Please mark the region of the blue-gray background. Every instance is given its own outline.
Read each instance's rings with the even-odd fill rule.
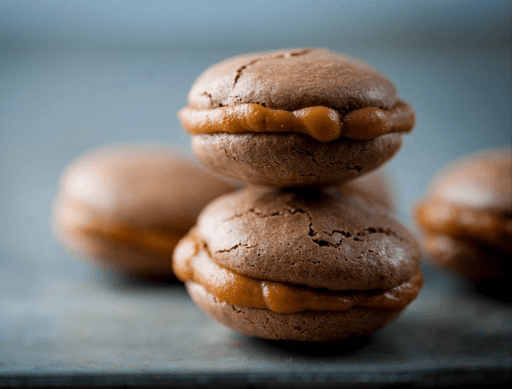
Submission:
[[[214,62],[239,53],[287,47],[326,47],[363,59],[390,77],[400,90],[401,96],[416,108],[417,125],[412,135],[406,137],[403,149],[387,166],[394,174],[399,194],[400,217],[409,224],[409,207],[424,191],[429,180],[436,171],[452,159],[479,149],[511,144],[511,1],[506,1],[249,1],[185,1],[83,0],[1,0],[0,5],[0,162],[1,166],[0,217],[1,223],[0,248],[47,255],[55,248],[48,227],[50,201],[56,190],[60,172],[71,159],[88,149],[108,143],[150,141],[173,143],[188,150],[188,137],[180,127],[175,112],[185,104],[188,89],[199,73]]]
[[[399,217],[411,226],[410,207],[425,190],[430,179],[442,166],[456,157],[481,149],[511,145],[511,1],[355,1],[153,1],[1,0],[0,5],[0,247],[2,263],[16,257],[16,262],[36,257],[42,263],[62,253],[52,238],[49,226],[50,206],[62,170],[77,155],[97,146],[121,142],[166,142],[189,150],[188,137],[180,127],[175,112],[185,104],[188,89],[199,73],[214,62],[239,53],[287,47],[327,47],[365,60],[388,76],[398,87],[402,97],[413,105],[417,113],[417,125],[413,133],[406,137],[402,150],[387,166],[394,176],[399,198]]]
[[[54,241],[50,228],[50,208],[63,168],[79,154],[106,144],[130,142],[169,142],[189,151],[188,137],[181,129],[175,113],[185,104],[188,89],[202,69],[229,56],[253,51],[297,47],[327,47],[367,61],[394,81],[404,99],[413,105],[417,113],[417,125],[413,133],[405,137],[403,149],[386,167],[392,172],[397,189],[400,219],[412,227],[409,208],[425,191],[431,177],[448,162],[472,151],[511,144],[511,0],[454,1],[446,0],[313,1],[285,0],[224,1],[88,0],[0,0],[0,371],[50,372],[83,370],[163,368],[169,362],[179,371],[202,361],[198,368],[269,368],[267,353],[258,354],[249,344],[229,346],[230,332],[202,319],[179,287],[167,290],[120,290],[91,282],[85,274],[90,267],[75,260]],[[394,363],[382,348],[395,347],[397,361],[415,370],[427,360],[444,368],[455,352],[474,358],[475,366],[483,366],[477,357],[492,358],[485,363],[506,365],[511,360],[500,357],[510,346],[510,318],[494,305],[473,296],[450,298],[439,287],[439,278],[427,278],[427,289],[406,316],[368,348],[346,366],[334,360],[332,370],[369,372],[368,361]],[[287,366],[288,354],[275,360]],[[194,338],[196,326],[201,325],[201,337]]]

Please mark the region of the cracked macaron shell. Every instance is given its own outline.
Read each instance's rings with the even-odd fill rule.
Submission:
[[[367,64],[325,49],[305,49],[275,50],[274,51],[244,55],[228,59],[212,66],[203,72],[191,88],[188,96],[189,106],[198,109],[206,109],[250,103],[258,104],[273,109],[292,111],[312,106],[324,106],[334,109],[342,114],[362,107],[375,107],[390,110],[399,100],[397,91],[389,80]]]
[[[249,277],[333,290],[354,290],[389,289],[410,279],[417,270],[420,258],[417,243],[409,231],[392,217],[390,211],[353,193],[346,193],[335,191],[322,191],[312,188],[297,191],[285,191],[259,187],[249,187],[216,199],[203,210],[196,225],[197,234],[209,251],[213,261],[222,266]]]

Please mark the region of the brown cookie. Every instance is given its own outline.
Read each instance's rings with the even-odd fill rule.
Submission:
[[[248,55],[232,58],[211,67],[200,76],[189,93],[189,105],[178,113],[184,127],[192,136],[192,148],[198,159],[215,172],[250,183],[277,186],[295,186],[326,185],[344,182],[376,168],[392,157],[400,148],[402,134],[411,130],[414,124],[414,113],[411,107],[401,100],[390,81],[366,64],[325,49],[295,49]]]
[[[56,236],[72,252],[92,258],[101,265],[133,276],[147,278],[173,278],[171,261],[174,248],[178,241],[193,225],[201,209],[214,198],[233,190],[234,186],[200,168],[183,154],[173,148],[161,145],[132,145],[128,146],[111,146],[91,152],[77,159],[66,170],[61,180],[59,192],[53,204],[53,228]]]
[[[292,191],[255,187],[249,187],[216,199],[203,210],[194,229],[178,244],[174,256],[174,268],[178,278],[185,282],[192,297],[205,311],[216,319],[244,334],[273,339],[306,340],[331,340],[369,334],[393,319],[417,296],[422,283],[417,245],[412,235],[392,217],[389,210],[351,191],[306,189]]]
[[[477,283],[485,280],[494,279],[512,271],[512,267],[509,259],[512,255],[512,149],[507,149],[487,151],[468,156],[453,163],[439,174],[430,186],[427,196],[415,207],[415,220],[424,234],[424,248],[433,264],[468,278]]]

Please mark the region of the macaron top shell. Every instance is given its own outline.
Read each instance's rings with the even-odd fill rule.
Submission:
[[[268,108],[292,111],[314,106],[322,106],[334,109],[341,114],[363,107],[375,107],[389,110],[399,101],[397,92],[390,81],[368,65],[360,61],[343,56],[325,49],[291,49],[245,55],[231,58],[210,67],[195,82],[188,96],[189,105],[196,109],[206,109],[243,104],[258,104]]]
[[[61,186],[54,209],[58,212],[60,208],[57,204],[65,202],[73,202],[85,212],[92,212],[96,215],[101,215],[101,220],[112,220],[130,225],[151,228],[186,232],[194,223],[199,212],[212,198],[231,191],[234,186],[197,166],[193,161],[175,149],[161,145],[127,145],[125,146],[113,146],[100,149],[76,160],[65,172],[61,180]]]
[[[399,223],[393,219],[389,210],[354,193],[341,193],[335,190],[324,192],[311,188],[298,191],[283,191],[266,188],[250,187],[221,197],[213,201],[202,211],[195,228],[196,234],[215,263],[249,277],[333,290],[352,290],[389,289],[410,279],[416,272],[419,260],[418,248],[413,236]]]
[[[512,149],[501,149],[487,151],[465,157],[452,164],[439,175],[433,182],[429,190],[429,198],[446,201],[450,204],[498,213],[512,215]]]

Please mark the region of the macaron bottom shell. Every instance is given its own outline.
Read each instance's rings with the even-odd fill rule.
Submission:
[[[288,314],[277,313],[263,309],[238,306],[218,300],[215,296],[207,291],[199,284],[188,281],[185,285],[190,296],[202,311],[215,320],[243,335],[275,340],[310,341],[325,342],[370,335],[396,318],[402,311],[390,310],[380,310],[358,307],[353,307],[344,311],[329,312],[325,311],[310,311]]]
[[[210,170],[221,175],[251,184],[286,187],[322,186],[346,182],[375,169],[393,157],[400,149],[402,142],[402,135],[398,133],[387,134],[371,140],[354,140],[342,138],[332,142],[320,142],[306,135],[293,133],[246,133],[238,134],[219,133],[196,135],[192,136],[192,150],[199,161]]]

